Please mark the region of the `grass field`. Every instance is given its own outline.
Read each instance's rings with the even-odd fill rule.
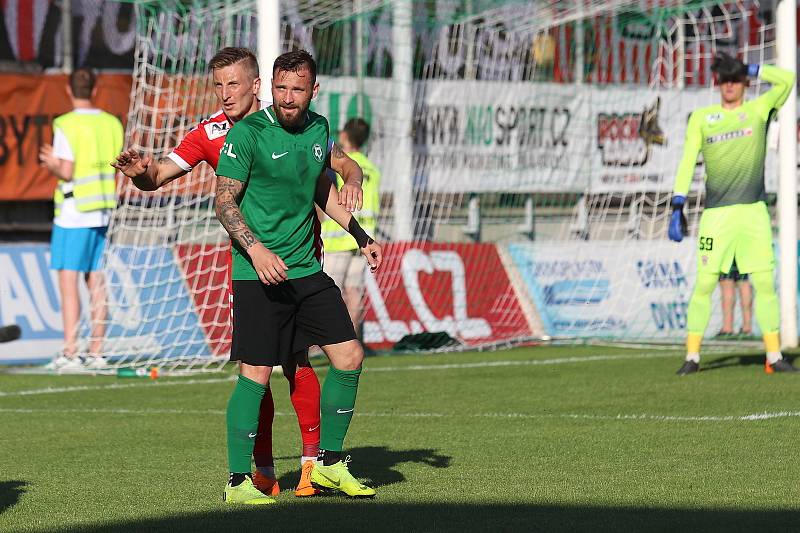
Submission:
[[[347,443],[353,472],[373,484],[379,496],[373,501],[352,501],[335,495],[299,500],[290,491],[299,474],[299,435],[283,377],[272,377],[276,404],[275,449],[282,492],[278,505],[254,509],[231,508],[220,501],[226,475],[224,408],[233,385],[231,373],[153,381],[84,376],[0,375],[0,531],[480,531],[583,530],[673,531],[682,530],[761,531],[800,531],[800,469],[795,448],[800,440],[800,376],[764,375],[762,354],[750,353],[706,355],[702,373],[678,379],[674,374],[682,359],[678,352],[589,346],[524,348],[498,352],[368,358]]]

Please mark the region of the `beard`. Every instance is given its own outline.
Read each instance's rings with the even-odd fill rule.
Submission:
[[[284,112],[284,109],[279,105],[273,105],[278,122],[287,130],[294,130],[298,129],[304,125],[306,118],[306,113],[309,107],[309,102],[304,105],[298,105],[291,109],[297,111],[296,115],[292,118],[288,117]]]

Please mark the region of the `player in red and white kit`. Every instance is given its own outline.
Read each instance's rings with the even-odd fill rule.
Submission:
[[[123,151],[112,165],[129,177],[137,188],[147,191],[153,191],[184,175],[204,161],[215,169],[227,134],[235,122],[264,107],[257,97],[260,87],[257,59],[247,48],[224,48],[215,55],[210,64],[216,95],[223,108],[202,121],[186,135],[177,148],[166,157],[154,162],[151,156],[140,155],[134,148]],[[297,369],[283,369],[290,386],[290,398],[297,415],[303,444],[301,478],[295,492],[296,496],[311,496],[318,492],[311,485],[309,475],[318,451],[320,436],[320,384],[308,360],[307,351],[297,355]],[[272,424],[274,416],[273,398],[268,387],[261,405],[258,430],[253,454],[257,469],[253,482],[262,493],[275,495],[280,491],[274,469],[272,450]],[[361,186],[362,174],[360,167],[336,145],[329,152],[328,167],[344,177],[346,182],[339,193],[339,204],[351,212],[361,208],[363,197]],[[321,241],[318,226],[316,230],[321,252]]]

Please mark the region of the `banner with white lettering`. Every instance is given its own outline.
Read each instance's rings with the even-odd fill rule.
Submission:
[[[548,334],[552,336],[587,337],[605,337],[619,339],[661,339],[679,342],[685,334],[687,309],[696,274],[695,241],[690,239],[679,243],[660,241],[615,242],[523,243],[509,245],[509,252],[526,285]],[[712,335],[721,327],[721,313],[717,291],[712,305],[713,313],[707,332]]]

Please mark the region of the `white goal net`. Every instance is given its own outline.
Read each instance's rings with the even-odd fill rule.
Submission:
[[[305,48],[318,60],[321,91],[313,106],[338,130],[349,117],[362,116],[373,128],[365,153],[383,172],[378,238],[385,244],[386,262],[379,274],[365,278],[363,340],[373,350],[391,349],[406,334],[446,331],[462,347],[504,346],[546,337],[605,338],[623,340],[681,340],[693,277],[694,249],[691,238],[678,245],[666,239],[669,200],[689,112],[716,99],[709,68],[714,52],[725,51],[752,63],[774,61],[773,7],[753,1],[728,2],[652,0],[598,2],[466,0],[404,1],[281,1],[282,49]],[[228,359],[230,330],[227,289],[229,239],[213,215],[213,170],[204,165],[156,193],[143,193],[123,181],[104,261],[110,297],[105,352],[118,365],[156,365],[174,369],[216,369]],[[136,59],[126,144],[156,157],[164,157],[199,120],[218,109],[208,75],[207,62],[220,46],[257,46],[256,1],[138,2]],[[702,199],[702,162],[689,201],[690,229],[694,231]],[[769,159],[768,190],[775,192],[774,157]]]

